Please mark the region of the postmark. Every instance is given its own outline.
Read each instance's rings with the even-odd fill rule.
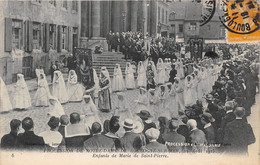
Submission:
[[[202,5],[202,11],[200,23],[200,26],[202,26],[209,22],[212,18],[214,16],[216,9],[216,0],[205,0],[201,1]]]
[[[220,21],[226,29],[230,32],[237,34],[243,34],[241,35],[251,34],[259,30],[260,20],[260,7],[258,2],[254,0],[221,0],[220,6],[221,8],[221,12],[219,16]]]

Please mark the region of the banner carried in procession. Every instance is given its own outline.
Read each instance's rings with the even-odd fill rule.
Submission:
[[[203,46],[203,38],[190,38],[189,42],[190,46],[191,58],[196,60],[196,59],[200,58],[200,59],[202,58]]]

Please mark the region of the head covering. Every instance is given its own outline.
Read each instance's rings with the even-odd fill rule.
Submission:
[[[206,112],[204,112],[201,116],[201,118],[205,120],[207,122],[214,122],[215,120],[210,113]]]
[[[135,121],[134,123],[135,127],[132,132],[137,133],[137,134],[142,133],[142,132],[144,128],[144,127],[143,123],[139,121]]]
[[[145,133],[148,139],[154,140],[152,139],[158,139],[159,135],[160,135],[160,131],[159,130],[154,128],[149,128],[151,129],[148,129]]]
[[[112,84],[109,73],[106,67],[104,66],[102,66],[101,69],[99,77],[101,81],[109,80],[107,81],[109,81],[109,88],[111,94],[112,92]],[[104,77],[103,79],[102,77],[102,73]]]
[[[157,69],[164,69],[165,68],[164,63],[162,59],[163,58],[159,58],[157,64]]]
[[[24,75],[22,74],[17,74],[17,80],[16,85],[19,86],[24,87],[22,88],[27,88],[28,91],[28,89],[26,83],[24,79]]]
[[[128,118],[124,120],[125,121],[121,123],[123,127],[131,129],[135,128],[134,121],[132,119],[128,119]]]
[[[54,116],[58,118],[59,118],[63,115],[65,115],[64,110],[61,104],[58,99],[54,96],[49,96],[49,113],[47,113],[51,116]],[[55,104],[50,103],[51,100],[56,102],[53,103]]]
[[[76,70],[70,70],[69,72],[68,79],[68,83],[74,83],[72,82],[76,80],[77,83],[77,75],[75,71]]]
[[[93,101],[91,96],[89,95],[84,95],[83,97],[82,106],[81,104],[82,109],[85,114],[92,114],[97,112],[97,109]],[[89,100],[89,101],[87,104],[85,101],[86,98],[90,99]]]
[[[135,113],[142,119],[147,119],[151,117],[152,117],[150,113],[148,113],[150,112],[146,110],[142,110],[138,113]]]

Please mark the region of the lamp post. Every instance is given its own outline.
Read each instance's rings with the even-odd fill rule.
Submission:
[[[125,27],[126,15],[126,11],[122,11],[122,15],[123,23],[123,32],[125,32],[126,31]]]

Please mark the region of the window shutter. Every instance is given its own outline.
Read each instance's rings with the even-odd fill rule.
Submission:
[[[57,51],[60,52],[61,52],[61,30],[62,26],[60,25],[58,25],[58,32],[57,45]]]
[[[50,25],[47,23],[45,23],[44,28],[44,32],[45,38],[43,42],[44,42],[44,51],[47,52],[48,52],[50,48],[49,39],[50,29]]]
[[[68,50],[69,50],[69,26],[67,26],[65,33],[66,34],[65,43],[65,49]]]
[[[10,18],[5,18],[5,51],[7,52],[11,52],[12,50],[12,19]]]
[[[71,51],[73,48],[72,47],[73,43],[72,45],[73,31],[73,27],[68,27],[69,30],[68,33],[69,38],[68,43],[68,47],[69,49],[67,50]]]
[[[32,40],[33,42],[33,32],[32,25],[32,21],[26,21],[25,26],[26,24],[26,50],[27,52],[31,52],[33,47],[32,44],[33,44]]]

